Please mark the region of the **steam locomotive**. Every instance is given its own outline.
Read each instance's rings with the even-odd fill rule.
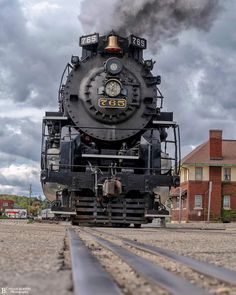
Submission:
[[[43,119],[41,163],[41,181],[43,190],[46,197],[51,203],[51,210],[56,214],[70,214],[74,224],[83,224],[117,226],[128,226],[133,223],[135,228],[152,221],[153,217],[168,213],[163,203],[168,195],[170,187],[179,185],[179,162],[180,156],[179,141],[179,125],[173,121],[173,113],[162,111],[163,97],[157,85],[161,84],[161,77],[151,74],[155,62],[151,59],[144,61],[143,52],[147,46],[147,40],[131,34],[128,38],[121,37],[113,31],[107,35],[100,36],[97,33],[81,37],[82,57],[72,56],[71,62],[67,64],[62,76],[58,94],[59,110],[55,112],[46,112]]]

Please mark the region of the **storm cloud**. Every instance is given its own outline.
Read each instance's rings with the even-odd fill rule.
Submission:
[[[79,10],[78,1],[71,1],[70,6],[66,5],[62,0],[53,1],[17,0],[0,0],[0,17],[1,21],[0,34],[0,138],[0,192],[26,194],[30,183],[33,185],[33,193],[40,194],[41,190],[39,180],[41,136],[41,120],[46,110],[57,110],[57,96],[60,77],[62,72],[72,53],[78,52],[79,23],[77,17]],[[33,173],[29,176],[30,171]]]
[[[59,79],[69,53],[74,47],[74,36],[79,32],[76,29],[76,15],[71,23],[69,15],[71,11],[65,8],[61,1],[36,1],[0,0],[1,7],[0,12],[1,25],[0,34],[0,61],[1,67],[0,76],[3,83],[1,83],[1,98],[9,99],[38,107],[54,105],[57,98],[58,82]]]

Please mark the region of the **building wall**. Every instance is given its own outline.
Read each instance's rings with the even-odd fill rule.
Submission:
[[[209,181],[190,181],[188,182],[181,183],[181,188],[185,189],[187,184],[187,194],[186,199],[183,203],[182,213],[181,220],[186,222],[191,221],[207,221],[208,211],[209,187]],[[211,211],[210,218],[213,222],[221,219],[221,217],[223,206],[223,195],[230,195],[230,208],[232,211],[236,211],[236,182],[220,182],[220,173],[221,175],[220,167],[214,167],[211,177],[213,182],[212,186],[211,203]],[[179,221],[179,207],[177,207],[177,197],[173,197],[173,207],[171,211],[172,221],[177,222]],[[195,199],[195,195],[202,195],[202,209],[198,209],[194,207]]]
[[[231,181],[232,181],[236,182],[236,167],[231,167]]]
[[[223,210],[223,196],[230,196],[230,208],[226,209],[236,211],[236,167],[228,165],[224,166],[222,163],[223,158],[222,130],[209,130],[209,157],[207,161],[203,151],[203,160],[206,166],[202,166],[199,164],[183,164],[181,171],[181,187],[186,185],[187,181],[187,209],[184,213],[186,220],[193,221],[203,221],[207,220],[208,213],[209,193],[209,183],[212,182],[211,202],[210,217],[212,221],[216,221],[221,220]],[[195,171],[196,167],[203,167],[202,181],[196,180],[195,174],[196,175]],[[202,208],[195,208],[195,195],[202,195]],[[231,177],[227,180],[224,179],[224,168],[231,168]],[[177,209],[174,209],[172,215],[172,219],[177,220],[178,216],[178,211],[176,214]],[[207,166],[208,160],[214,160],[214,164],[219,166]],[[201,162],[201,158],[200,149],[195,152],[198,153],[196,158]],[[232,158],[232,165],[234,162]]]
[[[209,181],[189,181],[188,190],[188,194],[187,192],[188,197],[189,207],[189,220],[196,221],[206,221],[208,213],[209,191]],[[209,180],[212,181],[211,204],[210,215],[210,219],[213,221],[221,219],[222,203],[222,192],[221,171],[221,167],[209,167]],[[202,195],[202,209],[194,207],[195,203],[195,195]]]
[[[9,217],[10,218],[18,218],[23,219],[27,218],[27,211],[26,209],[22,209],[18,208],[20,209],[6,209],[5,211],[5,215]]]
[[[228,167],[224,167],[226,168],[231,168],[231,181],[235,181],[236,183],[236,167],[226,166]],[[223,166],[222,168],[222,181],[224,181],[224,168]]]
[[[14,205],[14,201],[10,200],[6,200],[0,199],[0,212],[6,211],[4,210],[7,209],[12,209]]]
[[[182,167],[180,170],[180,183],[182,183],[188,180],[188,176],[189,172],[188,168]]]
[[[216,220],[221,218],[222,202],[222,182],[221,171],[221,167],[210,167],[210,181],[212,181],[212,185],[211,202],[211,215],[213,220]]]
[[[188,194],[189,212],[189,220],[194,221],[202,221],[206,220],[207,212],[206,210],[208,202],[209,182],[207,181],[190,181],[188,187],[188,191],[187,196]],[[195,208],[195,195],[201,195],[202,197],[202,209],[198,208]]]
[[[188,203],[187,196],[183,196],[181,209],[182,209],[180,213],[180,210],[179,203],[177,203],[177,198],[179,199],[179,197],[177,197],[176,196],[172,198],[172,204],[171,217],[172,221],[179,222],[177,221],[186,222],[188,221]]]
[[[185,166],[181,168],[181,172],[180,179],[181,183],[186,181],[191,180],[191,181],[195,180],[195,168],[198,167],[202,167],[203,169],[203,181],[208,181],[209,179],[209,167],[207,166],[199,166],[201,165],[192,166],[188,165],[190,166]],[[236,183],[236,167],[229,166],[225,166],[225,168],[231,168],[231,181],[235,181]],[[221,180],[224,181],[224,167],[222,167],[221,174]]]
[[[200,166],[188,166],[188,172],[189,170],[188,177],[189,175],[188,180],[191,181],[195,181],[195,168],[198,167],[202,167],[203,169],[203,176],[202,180],[204,181],[208,181],[209,179],[209,167],[207,166],[203,166],[203,167],[199,165]]]
[[[186,222],[188,221],[188,203],[187,194],[188,182],[187,181],[183,182],[181,184],[182,192],[181,190],[182,196],[182,208],[181,217],[179,214],[179,203],[176,201],[179,200],[179,188],[176,188],[175,191],[174,195],[172,195],[172,203],[171,216],[172,221],[177,222],[181,219],[181,221]]]
[[[224,182],[222,185],[222,196],[227,195],[231,196],[230,197],[230,201],[231,205],[230,203],[231,210],[236,211],[236,182]]]
[[[188,222],[188,210],[186,209],[182,209],[181,216],[178,214],[180,214],[178,209],[174,209],[174,211],[172,208],[171,215],[171,220],[174,222],[178,222],[180,220],[182,222]]]

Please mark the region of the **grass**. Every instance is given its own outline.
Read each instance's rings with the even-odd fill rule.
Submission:
[[[28,219],[27,224],[31,224],[34,223],[34,219],[30,219],[32,218]]]
[[[10,219],[8,217],[4,215],[0,215],[0,219]]]

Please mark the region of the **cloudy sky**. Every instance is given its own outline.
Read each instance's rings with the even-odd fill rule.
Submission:
[[[98,0],[50,0],[46,1],[32,0],[0,0],[0,124],[0,193],[13,193],[27,195],[31,183],[34,195],[42,194],[39,181],[39,170],[41,135],[41,121],[45,110],[57,110],[57,94],[60,77],[66,63],[70,60],[71,54],[80,54],[78,40],[80,35],[95,32],[102,34],[114,28],[125,34],[133,32],[147,38],[149,42],[146,57],[152,57],[157,61],[154,72],[162,75],[161,89],[165,97],[165,109],[174,111],[175,120],[179,122],[181,128],[182,148],[183,155],[208,138],[208,129],[223,129],[223,138],[236,139],[236,129],[235,125],[236,111],[236,39],[235,22],[236,0],[230,0]]]

